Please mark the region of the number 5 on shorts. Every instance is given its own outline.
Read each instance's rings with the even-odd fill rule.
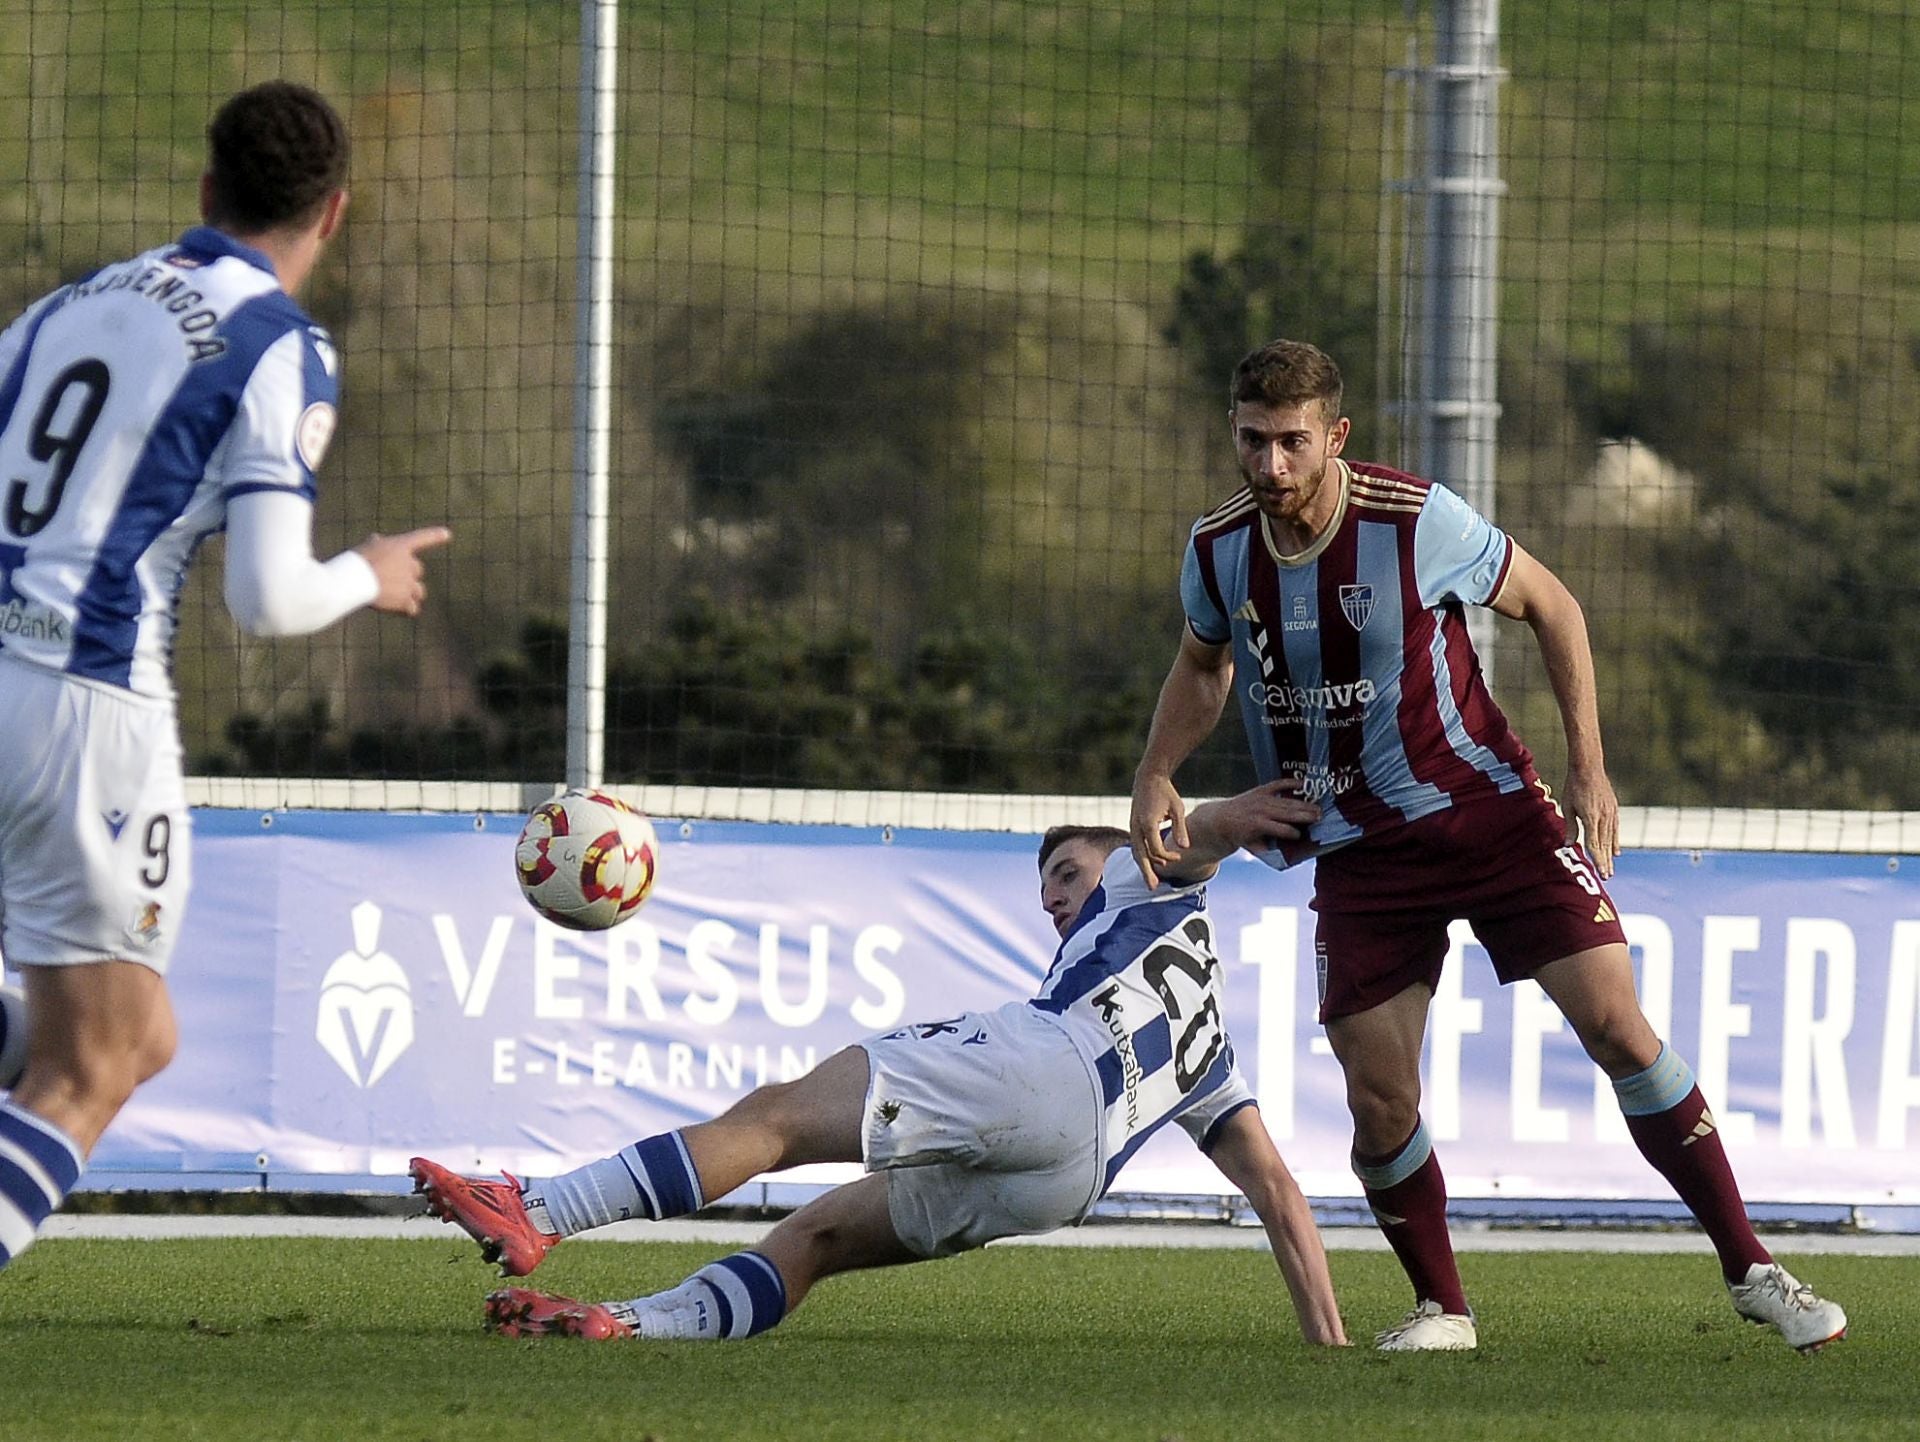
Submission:
[[[1578,885],[1588,894],[1596,897],[1602,895],[1601,886],[1578,848],[1570,845],[1557,849],[1555,855],[1564,865]]]

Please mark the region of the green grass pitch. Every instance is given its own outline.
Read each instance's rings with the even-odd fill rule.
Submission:
[[[1004,1248],[936,1264],[829,1280],[791,1322],[761,1340],[732,1344],[509,1342],[481,1333],[478,1304],[494,1278],[466,1242],[439,1241],[46,1241],[0,1276],[0,1438],[61,1439],[551,1439],[966,1438],[1108,1439],[1559,1438],[1913,1438],[1920,1427],[1920,1258],[1800,1258],[1797,1270],[1849,1307],[1851,1339],[1809,1359],[1733,1317],[1710,1259],[1701,1255],[1467,1254],[1462,1266],[1482,1317],[1482,1348],[1471,1356],[1384,1357],[1365,1346],[1330,1353],[1301,1343],[1273,1263],[1263,1252]],[[619,1297],[667,1285],[724,1248],[666,1244],[578,1246],[556,1254],[536,1279],[554,1290]],[[1405,1307],[1405,1284],[1385,1254],[1336,1252],[1331,1260],[1350,1331],[1362,1338]]]

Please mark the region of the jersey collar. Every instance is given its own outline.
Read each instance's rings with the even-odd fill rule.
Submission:
[[[178,240],[179,248],[199,256],[214,258],[229,256],[237,258],[277,279],[277,272],[272,262],[264,252],[241,243],[225,233],[211,226],[198,226],[184,232]]]
[[[1262,538],[1270,555],[1277,565],[1284,567],[1300,566],[1317,558],[1327,547],[1343,521],[1350,493],[1351,472],[1345,460],[1335,456],[1333,463],[1337,468],[1339,493],[1335,511],[1327,526],[1318,537],[1303,550],[1292,553],[1284,553],[1275,541],[1270,522],[1263,512],[1260,516]]]

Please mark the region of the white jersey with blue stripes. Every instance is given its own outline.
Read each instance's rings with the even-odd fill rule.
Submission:
[[[199,542],[222,528],[229,499],[255,490],[285,491],[313,500],[315,474],[333,430],[337,400],[336,357],[331,341],[281,288],[269,258],[209,227],[188,230],[178,242],[110,266],[41,299],[0,336],[0,654],[151,697],[173,697],[170,661],[178,593]]]
[[[1205,1151],[1221,1122],[1254,1099],[1236,1063],[1222,1013],[1222,973],[1205,904],[1205,884],[1147,886],[1125,847],[1110,854],[1100,880],[1062,944],[1038,995],[1028,1004],[1062,1024],[1099,1082],[1104,1106],[1103,1192],[1144,1140],[1166,1122],[1176,1120]]]

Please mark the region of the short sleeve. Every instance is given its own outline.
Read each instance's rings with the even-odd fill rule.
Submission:
[[[1455,600],[1472,605],[1487,605],[1497,596],[1512,559],[1510,538],[1449,489],[1436,483],[1431,486],[1415,527],[1415,570],[1421,605],[1429,607]]]
[[[286,490],[314,499],[316,474],[332,438],[337,412],[336,358],[329,338],[319,327],[308,325],[289,330],[265,350],[244,388],[224,446],[223,488],[226,498],[261,490]]]
[[[1209,1150],[1220,1126],[1229,1116],[1247,1106],[1255,1104],[1255,1098],[1241,1071],[1235,1056],[1221,1085],[1179,1114],[1176,1120],[1203,1152]]]
[[[1230,622],[1207,585],[1200,563],[1197,538],[1190,537],[1183,560],[1180,581],[1181,600],[1189,626],[1200,641],[1210,645],[1224,644],[1231,636]]]

